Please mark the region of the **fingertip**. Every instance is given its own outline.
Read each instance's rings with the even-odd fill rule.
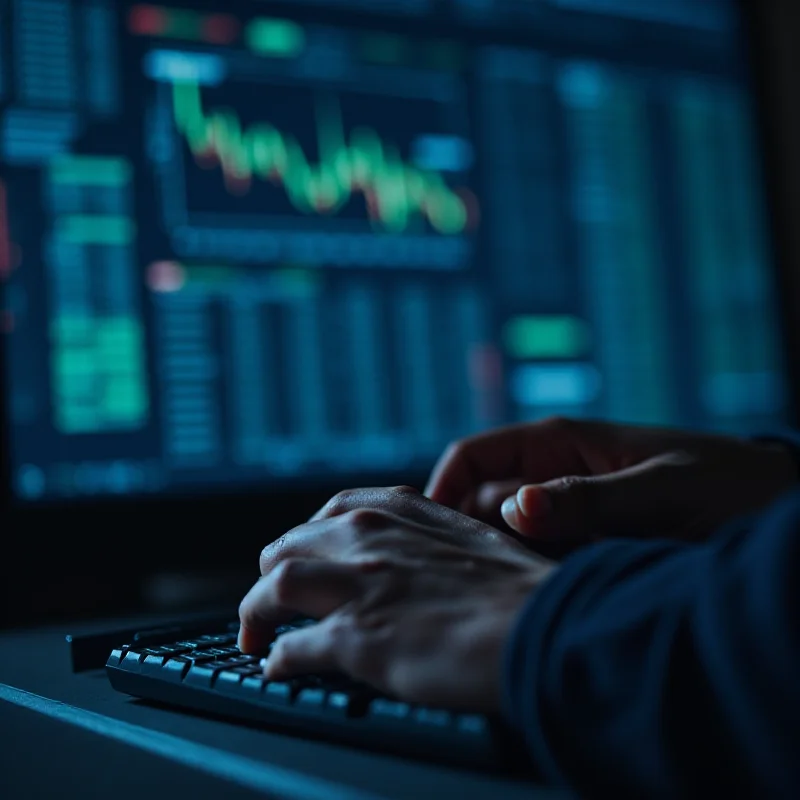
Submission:
[[[268,680],[275,680],[279,678],[278,669],[276,665],[276,659],[271,656],[270,657],[262,658],[259,663],[264,678]]]
[[[519,517],[516,498],[513,496],[506,499],[501,506],[501,514],[504,520],[511,528],[519,533],[525,533],[525,531],[520,529]]]
[[[501,513],[506,524],[519,534],[528,538],[544,538],[544,533],[540,520],[532,520],[523,513],[519,505],[518,494],[507,498],[502,505],[501,509]]]
[[[523,486],[518,491],[516,495],[516,505],[524,516],[530,520],[540,520],[548,516],[552,510],[552,502],[546,491],[540,487],[534,486]]]
[[[240,625],[237,641],[238,648],[243,653],[248,654],[256,652],[262,648],[262,637],[252,630],[243,625]]]

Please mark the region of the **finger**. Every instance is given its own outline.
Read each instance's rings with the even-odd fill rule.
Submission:
[[[506,498],[515,494],[526,483],[519,479],[507,481],[496,481],[483,484],[477,490],[474,500],[474,515],[482,519],[495,519],[500,517],[501,507]]]
[[[513,426],[479,435],[451,445],[436,465],[426,488],[425,495],[436,502],[455,508],[469,495],[484,483],[522,478],[525,482],[540,482],[566,474],[586,474],[586,464],[578,445],[583,423],[573,423],[560,420],[547,420],[540,423]]]
[[[360,564],[345,564],[313,560],[291,559],[281,563],[278,567],[257,582],[243,600],[239,609],[240,622],[239,645],[242,652],[256,652],[266,647],[273,640],[275,627],[299,615],[320,619],[324,618],[357,596],[361,590],[366,567]]]
[[[297,675],[335,671],[340,668],[337,656],[337,638],[333,632],[333,626],[330,619],[283,635],[278,639],[268,657],[263,664],[265,677],[270,680],[284,680]]]
[[[260,554],[260,570],[262,575],[266,575],[276,568],[282,562],[291,559],[312,559],[328,557],[342,550],[341,531],[331,525],[329,520],[316,520],[296,527],[265,547]]]
[[[502,505],[502,512],[506,523],[520,534],[533,538],[585,542],[604,536],[642,537],[656,535],[667,530],[684,515],[695,472],[686,457],[676,454],[666,454],[623,470],[596,477],[571,476],[537,485],[523,486]],[[660,517],[654,518],[653,508],[659,509]]]

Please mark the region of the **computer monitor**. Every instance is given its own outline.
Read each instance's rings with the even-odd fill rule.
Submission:
[[[448,441],[495,426],[559,415],[698,427],[742,433],[767,431],[794,418],[775,262],[751,71],[750,28],[734,0],[244,0],[147,3],[106,0],[13,0],[0,4],[0,247],[5,504],[7,588],[16,601],[44,579],[70,600],[79,584],[112,599],[138,574],[164,566],[247,564],[254,569],[257,548],[306,517],[335,490],[350,485],[420,484]]]
[[[0,55],[0,264],[5,296],[2,319],[8,459],[12,497],[18,504],[65,503],[80,499],[186,496],[421,476],[449,441],[494,426],[562,414],[750,432],[787,421],[788,407],[772,256],[741,20],[735,3],[720,0],[462,0],[136,3],[105,0],[15,0],[5,5]]]

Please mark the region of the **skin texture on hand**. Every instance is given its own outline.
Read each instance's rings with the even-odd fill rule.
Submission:
[[[799,475],[789,452],[780,446],[721,436],[597,422],[553,419],[542,422],[501,429],[458,442],[449,448],[436,467],[425,493],[429,498],[502,529],[504,521],[513,531],[540,542],[560,542],[576,546],[607,537],[672,538],[688,541],[704,540],[733,518],[762,509],[795,485]]]
[[[411,488],[369,489],[337,495],[315,518],[264,549],[261,558],[262,577],[241,603],[239,645],[244,652],[261,652],[272,642],[274,627],[300,614],[320,620],[318,624],[281,636],[273,648],[264,670],[269,679],[281,679],[304,673],[339,671],[407,701],[492,713],[500,712],[502,656],[507,638],[528,596],[556,567],[502,533],[427,500]]]

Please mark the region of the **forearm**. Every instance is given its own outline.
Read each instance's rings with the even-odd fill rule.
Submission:
[[[525,736],[532,757],[540,771],[553,782],[570,783],[582,793],[595,796],[690,796],[714,786],[714,794],[781,796],[788,786],[800,787],[800,769],[793,758],[800,740],[800,635],[798,631],[798,592],[800,588],[800,500],[793,498],[772,511],[752,530],[735,530],[705,546],[611,541],[575,555],[533,598],[520,619],[508,650],[506,703],[508,720]]]

